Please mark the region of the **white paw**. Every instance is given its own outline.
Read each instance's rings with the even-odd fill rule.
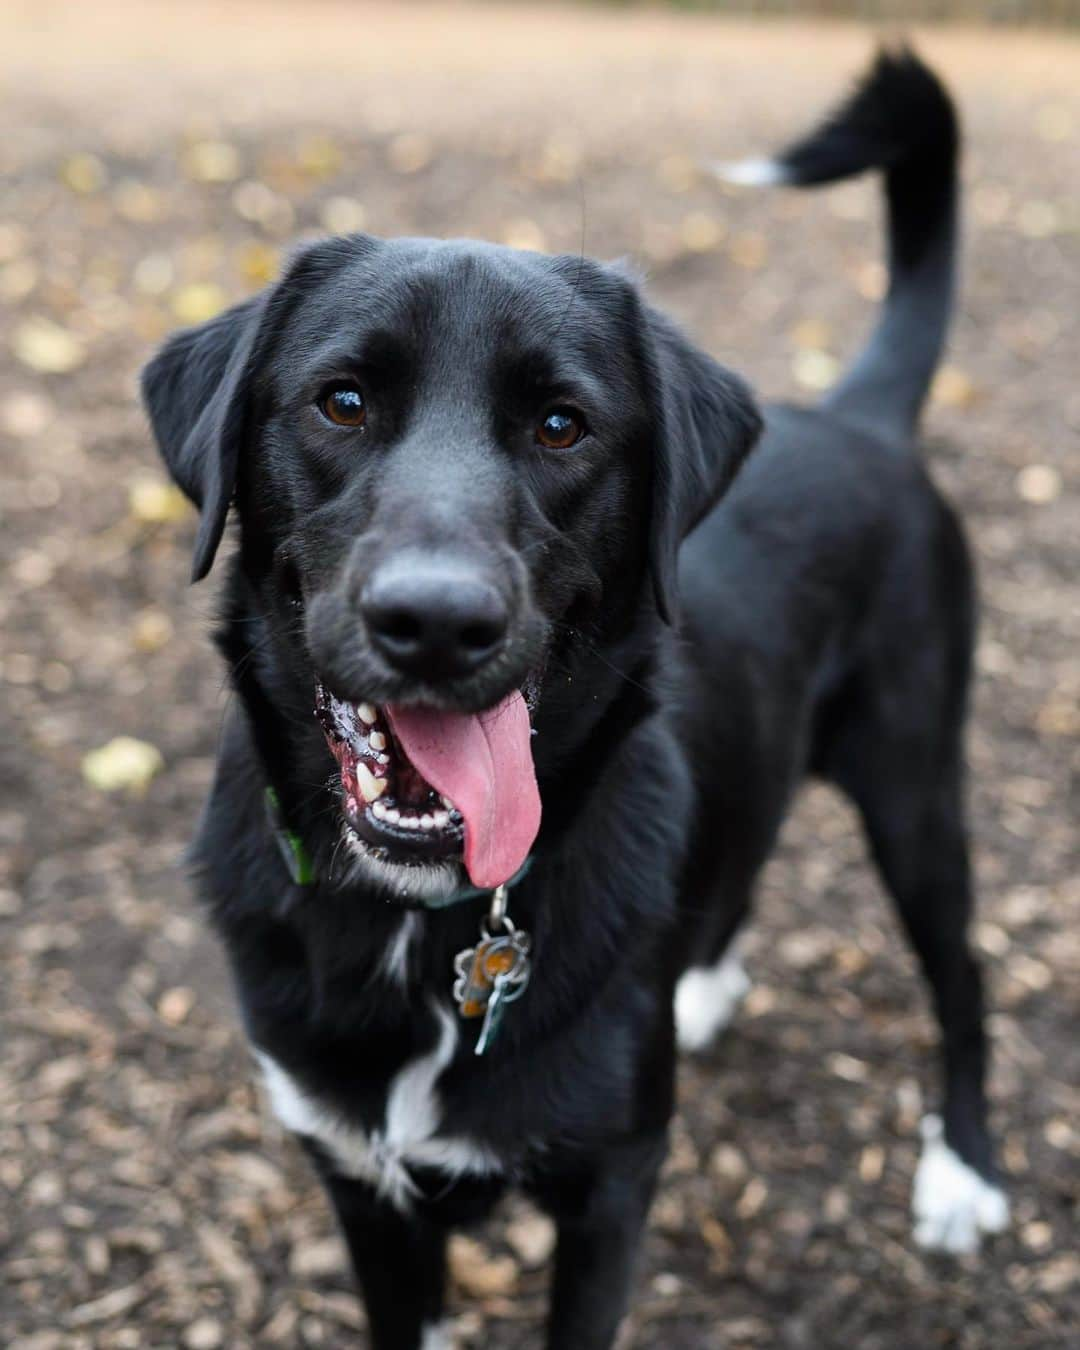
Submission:
[[[705,1049],[722,1029],[730,1023],[740,1003],[749,989],[751,982],[737,954],[730,949],[716,965],[710,968],[691,968],[679,980],[675,994],[675,1015],[677,1040],[680,1049],[687,1052],[697,1052]]]
[[[1004,1192],[984,1179],[945,1143],[942,1120],[937,1115],[926,1115],[921,1123],[923,1149],[914,1179],[912,1203],[915,1242],[924,1249],[959,1254],[977,1252],[983,1234],[1002,1232],[1009,1223],[1009,1205]]]

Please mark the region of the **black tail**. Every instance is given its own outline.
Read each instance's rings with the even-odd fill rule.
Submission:
[[[888,210],[889,287],[880,318],[868,343],[825,402],[848,417],[908,436],[915,427],[944,343],[951,311],[957,252],[957,169],[960,129],[951,99],[939,80],[909,49],[882,53],[852,95],[821,127],[771,161],[733,166],[726,176],[741,181],[813,186],[850,177],[871,169],[883,169]]]

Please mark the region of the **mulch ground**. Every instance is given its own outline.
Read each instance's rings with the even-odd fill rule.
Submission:
[[[194,522],[165,487],[134,397],[134,374],[157,340],[269,279],[290,241],[319,230],[462,234],[640,260],[654,296],[767,395],[812,397],[863,332],[881,281],[878,197],[863,183],[815,197],[723,191],[698,163],[776,144],[834,96],[867,52],[867,34],[844,28],[747,27],[653,13],[344,4],[27,5],[3,0],[0,232],[0,617],[3,629],[0,717],[0,1192],[0,1344],[24,1350],[362,1345],[361,1317],[326,1210],[297,1151],[265,1115],[237,1032],[221,958],[203,931],[179,862],[210,775],[224,682],[204,635],[215,588],[184,586]],[[719,1049],[684,1069],[672,1154],[651,1224],[626,1344],[668,1350],[720,1347],[1008,1348],[1076,1344],[1080,906],[1076,841],[1080,666],[1076,485],[1080,479],[1080,46],[1064,37],[931,33],[922,44],[955,86],[967,119],[967,267],[955,338],[927,420],[933,471],[965,515],[980,565],[983,609],[971,747],[973,832],[981,903],[975,938],[991,979],[994,1118],[1016,1222],[976,1259],[925,1258],[910,1242],[908,1204],[920,1111],[937,1098],[928,1004],[845,805],[822,788],[804,794],[765,877],[748,958],[756,987]],[[508,1349],[539,1344],[549,1232],[516,1201],[454,1250],[451,1304],[462,1345]]]

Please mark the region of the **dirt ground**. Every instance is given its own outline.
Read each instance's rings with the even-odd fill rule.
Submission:
[[[868,33],[842,27],[746,26],[662,13],[343,4],[61,5],[0,0],[0,433],[1,437],[0,970],[0,1343],[15,1350],[363,1345],[362,1322],[326,1211],[295,1148],[265,1116],[234,1021],[222,961],[203,931],[179,861],[210,776],[224,685],[205,636],[215,586],[185,587],[193,519],[165,489],[134,394],[134,375],[158,338],[269,279],[290,240],[328,230],[480,235],[516,244],[639,259],[655,296],[766,395],[813,397],[865,329],[881,280],[878,205],[873,185],[855,184],[817,197],[724,190],[700,173],[700,161],[772,147],[835,96],[869,51]],[[764,880],[749,956],[755,989],[717,1052],[684,1068],[673,1152],[650,1228],[626,1345],[671,1350],[747,1347],[998,1350],[1078,1344],[1080,1263],[1076,1254],[1080,945],[1075,792],[1080,730],[1080,596],[1076,585],[1080,440],[1080,46],[1071,38],[928,32],[921,44],[954,86],[966,117],[968,242],[961,312],[927,425],[935,474],[964,512],[979,561],[984,604],[970,760],[980,916],[975,932],[992,990],[994,1118],[1016,1222],[977,1259],[927,1259],[910,1243],[908,1201],[921,1107],[937,1098],[928,1007],[846,806],[821,788],[804,794]],[[453,1252],[452,1308],[461,1345],[510,1350],[539,1344],[549,1232],[518,1202]]]

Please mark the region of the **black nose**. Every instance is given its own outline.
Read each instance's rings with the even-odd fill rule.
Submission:
[[[389,663],[401,671],[431,679],[468,675],[494,655],[506,634],[509,618],[507,603],[493,582],[470,566],[435,560],[391,559],[377,567],[366,582],[361,595],[361,607],[372,643]]]

